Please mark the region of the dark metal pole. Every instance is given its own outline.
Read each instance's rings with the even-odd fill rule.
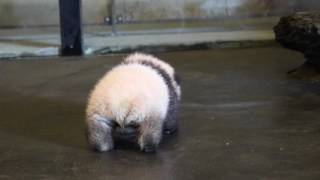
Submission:
[[[83,54],[82,33],[81,9],[81,0],[59,0],[60,14],[60,21],[61,43],[61,47],[60,52],[62,56],[66,56],[81,55]]]
[[[108,4],[109,24],[110,25],[111,25],[112,34],[115,35],[117,34],[116,28],[115,24],[116,26],[116,20],[117,22],[116,18],[115,9],[115,2],[114,0],[110,0]]]

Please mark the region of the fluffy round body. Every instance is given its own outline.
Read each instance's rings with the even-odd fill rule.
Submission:
[[[151,117],[157,117],[159,122],[165,119],[168,108],[169,98],[169,93],[165,83],[159,74],[152,69],[143,65],[137,64],[129,64],[127,65],[121,65],[116,67],[106,74],[97,84],[91,94],[88,104],[87,115],[92,116],[97,115],[116,122],[119,126],[123,127],[128,124],[137,123],[139,124]]]
[[[177,129],[177,115],[180,98],[180,87],[173,69],[170,65],[152,56],[143,54],[134,54],[129,56],[119,65],[115,67],[104,75],[98,82],[89,96],[88,104],[86,112],[87,116],[86,120],[88,132],[88,140],[90,145],[98,151],[107,151],[113,148],[114,132],[119,130],[120,133],[127,134],[131,132],[138,132],[137,140],[141,150],[148,152],[153,152],[160,142],[163,132],[167,132],[171,133]]]

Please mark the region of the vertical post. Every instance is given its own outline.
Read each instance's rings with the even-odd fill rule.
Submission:
[[[63,56],[83,55],[82,34],[81,9],[81,0],[59,0],[60,14],[60,22],[61,44],[60,54]]]
[[[116,28],[115,24],[116,26],[116,20],[117,22],[116,18],[115,9],[115,1],[113,0],[109,0],[108,5],[108,9],[109,25],[111,26],[112,34],[115,35],[117,34]]]
[[[225,0],[225,13],[228,18],[229,16],[229,5],[228,0]]]

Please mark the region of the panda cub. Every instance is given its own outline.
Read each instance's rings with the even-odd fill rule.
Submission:
[[[95,86],[89,97],[86,112],[87,137],[90,146],[100,152],[107,151],[113,149],[115,140],[119,137],[126,137],[133,138],[143,152],[155,152],[161,140],[163,134],[170,134],[176,131],[178,127],[178,114],[180,102],[181,92],[179,79],[173,67],[161,60],[151,55],[136,53],[125,58],[122,63],[116,66],[104,75]]]

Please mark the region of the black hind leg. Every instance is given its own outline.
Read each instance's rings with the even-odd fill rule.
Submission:
[[[164,125],[163,131],[164,135],[169,135],[175,133],[178,129],[178,124],[177,119],[170,119],[170,121],[166,121]]]
[[[170,107],[168,114],[164,123],[163,131],[164,135],[169,135],[175,133],[178,129],[178,114],[179,108],[178,104],[175,105]]]
[[[148,119],[141,124],[140,131],[140,135],[138,139],[138,143],[140,147],[140,149],[144,152],[150,153],[155,152],[161,140],[162,134],[163,122],[159,121],[159,119],[157,118],[150,118],[152,119]]]
[[[112,135],[113,126],[113,122],[107,119],[101,117],[97,115],[94,115],[87,120],[87,136],[89,144],[93,149],[100,152],[112,150],[114,146]]]

